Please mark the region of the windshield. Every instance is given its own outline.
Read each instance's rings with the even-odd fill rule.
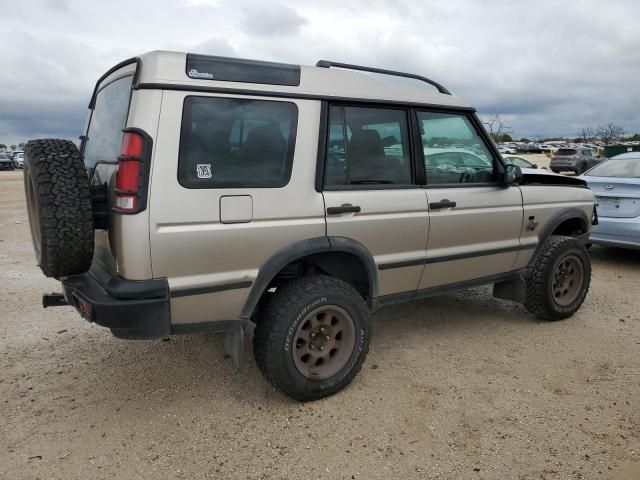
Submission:
[[[122,130],[125,126],[127,118],[133,76],[129,75],[112,82],[100,90],[96,97],[95,106],[92,113],[88,132],[84,147],[84,162],[87,169],[91,169],[100,161],[116,162],[119,154],[123,135]]]
[[[569,156],[574,155],[578,152],[574,149],[558,149],[556,153],[556,155],[561,156]]]
[[[585,174],[586,176],[603,177],[617,177],[640,178],[640,159],[619,159],[615,160],[609,160],[600,164],[593,168]]]

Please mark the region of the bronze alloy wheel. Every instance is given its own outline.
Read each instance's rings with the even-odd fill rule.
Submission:
[[[565,307],[572,304],[578,297],[581,292],[584,280],[584,270],[580,259],[575,255],[569,255],[559,259],[554,269],[552,287],[553,298],[558,305]]]
[[[334,305],[324,305],[309,313],[298,326],[294,336],[292,353],[295,366],[300,373],[307,378],[315,380],[321,380],[331,377],[339,372],[348,362],[354,350],[356,334],[354,321],[344,309]]]

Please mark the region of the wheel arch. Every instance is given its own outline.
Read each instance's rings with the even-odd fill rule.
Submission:
[[[293,243],[280,250],[262,265],[248,295],[241,313],[240,317],[244,319],[251,318],[265,292],[269,289],[280,273],[290,274],[285,268],[299,264],[310,264],[327,274],[346,281],[351,284],[369,301],[378,296],[378,285],[377,268],[373,257],[367,248],[359,242],[345,237],[317,237]]]
[[[546,223],[540,232],[538,238],[539,240],[535,250],[529,262],[530,266],[534,264],[538,257],[547,239],[553,235],[558,235],[580,237],[589,232],[591,224],[589,218],[585,212],[578,208],[568,208],[555,213]]]

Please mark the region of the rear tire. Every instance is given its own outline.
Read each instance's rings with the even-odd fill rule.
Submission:
[[[321,275],[312,275],[295,279],[280,287],[273,297],[265,306],[254,333],[254,354],[258,367],[266,378],[274,387],[295,399],[302,401],[314,400],[334,394],[350,383],[360,370],[368,351],[371,329],[368,311],[364,300],[352,286],[338,279]]]
[[[561,320],[573,315],[583,303],[589,288],[591,276],[591,267],[590,258],[584,246],[574,238],[562,236],[551,236],[543,246],[535,263],[531,274],[527,280],[525,306],[529,312],[544,320]]]
[[[26,147],[24,157],[24,180],[28,214],[34,248],[38,264],[46,276],[56,278],[84,273],[89,270],[92,261],[94,248],[94,228],[91,198],[87,173],[77,148],[72,141],[48,139],[29,141]]]

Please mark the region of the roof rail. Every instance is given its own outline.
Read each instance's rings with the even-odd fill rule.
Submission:
[[[428,78],[419,75],[389,70],[370,67],[356,65],[325,60],[320,60],[316,63],[316,67],[328,68],[333,67],[382,74],[410,78],[422,81],[435,87],[441,94],[451,95],[450,91],[440,84]]]

